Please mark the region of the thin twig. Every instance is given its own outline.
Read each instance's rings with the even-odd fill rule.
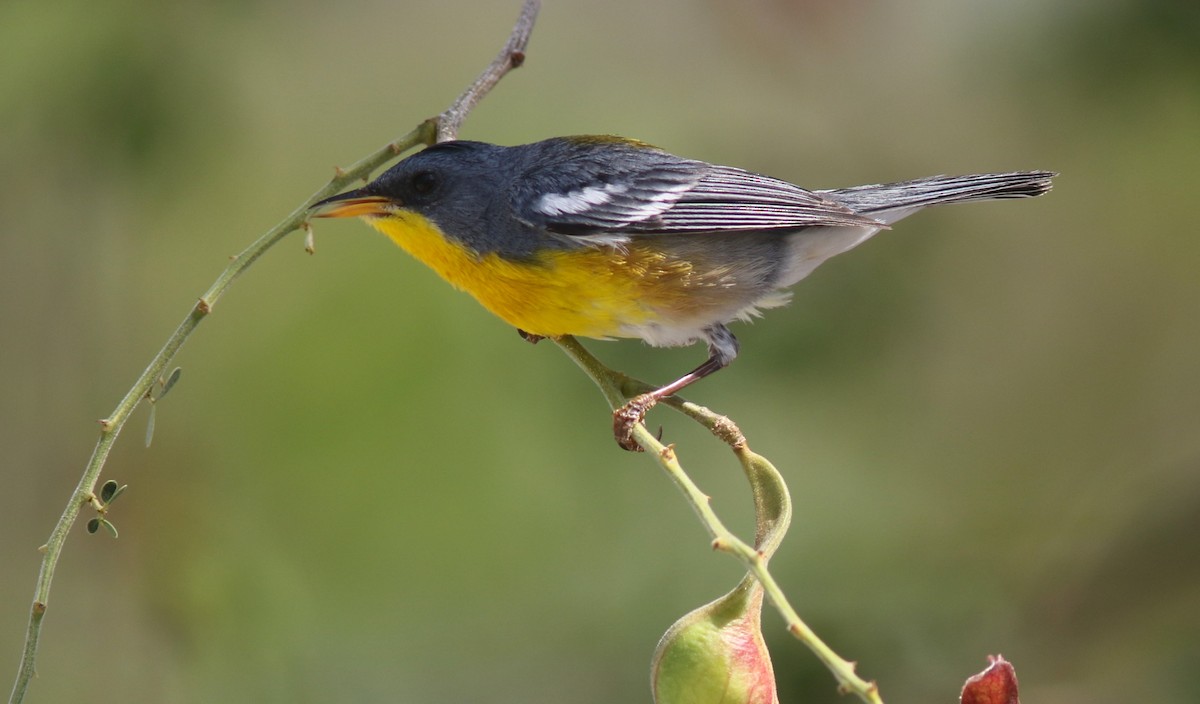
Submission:
[[[319,200],[331,195],[364,178],[395,157],[421,144],[434,144],[442,126],[449,126],[455,132],[472,109],[508,71],[519,65],[540,4],[539,0],[526,0],[519,18],[500,56],[506,57],[501,66],[500,57],[463,92],[450,108],[435,118],[424,122],[402,137],[344,169],[337,168],[333,178],[286,217],[235,257],[212,285],[199,299],[111,414],[100,422],[101,434],[79,481],[46,544],[40,548],[43,554],[20,664],[8,704],[18,704],[23,701],[35,672],[36,656],[53,576],[67,536],[81,510],[93,501],[95,487],[112,446],[132,413],[167,369],[182,346],[240,274],[287,234],[306,227],[309,208]]]
[[[513,69],[518,68],[523,64],[527,45],[541,4],[540,0],[525,0],[520,14],[509,40],[493,60],[477,78],[470,88],[466,91],[438,118],[437,141],[441,142],[456,139],[462,123],[466,117],[497,82]]]
[[[728,530],[711,507],[710,497],[702,491],[684,470],[677,457],[674,446],[664,445],[641,423],[634,428],[635,438],[659,463],[687,499],[711,537],[713,548],[730,554],[743,563],[763,587],[767,596],[782,616],[790,632],[816,655],[834,675],[840,690],[853,693],[868,704],[883,704],[876,684],[862,679],[855,673],[855,664],[839,656],[806,625],[792,606],[768,569],[764,554]],[[629,396],[628,391],[649,388],[645,383],[614,371],[605,366],[572,337],[555,338],[559,347],[592,379],[613,409],[622,405]],[[667,399],[667,404],[678,409],[707,427],[730,444],[746,471],[775,471],[765,459],[749,450],[744,438],[727,419],[704,408],[678,399]],[[764,462],[767,467],[755,466]]]

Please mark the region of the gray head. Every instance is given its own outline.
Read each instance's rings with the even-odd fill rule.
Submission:
[[[512,163],[515,149],[480,142],[466,141],[449,141],[432,146],[399,162],[364,187],[326,199],[314,205],[313,209],[339,205],[319,214],[324,217],[362,216],[380,218],[404,209],[420,214],[437,226],[444,235],[480,254],[499,252],[507,256],[525,256],[531,252],[535,243],[533,233],[512,218],[507,190],[520,165]]]

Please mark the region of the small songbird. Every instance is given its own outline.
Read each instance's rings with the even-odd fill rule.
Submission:
[[[740,348],[727,323],[757,316],[761,310],[786,304],[790,288],[830,257],[849,250],[891,224],[929,205],[1037,196],[1049,191],[1054,172],[1036,171],[932,177],[896,183],[814,191],[742,169],[678,157],[641,141],[609,136],[575,136],[510,147],[471,141],[450,141],[437,144],[399,162],[364,187],[328,198],[312,206],[316,217],[360,217],[530,339],[575,335],[596,338],[640,338],[654,346],[677,346],[702,341],[708,345],[708,359],[678,380],[635,398],[613,414],[617,443],[629,450],[641,449],[632,437],[633,428],[655,403],[731,363]]]

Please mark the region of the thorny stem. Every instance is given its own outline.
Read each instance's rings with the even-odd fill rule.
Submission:
[[[45,545],[40,548],[43,554],[20,664],[8,704],[18,704],[23,701],[35,672],[36,655],[54,573],[68,534],[82,508],[93,500],[95,487],[113,444],[135,408],[150,392],[154,383],[160,378],[185,342],[241,273],[286,235],[307,225],[307,211],[311,205],[366,177],[382,165],[416,146],[453,138],[471,109],[487,94],[508,71],[519,66],[540,6],[540,0],[525,0],[520,16],[504,48],[492,63],[459,97],[451,107],[438,116],[419,125],[410,132],[346,168],[336,168],[334,177],[281,221],[236,256],[195,304],[111,414],[100,422],[101,432],[92,454],[72,495]]]
[[[784,619],[789,631],[818,657],[834,675],[841,690],[853,693],[868,704],[883,704],[876,684],[862,679],[855,673],[855,664],[839,656],[803,622],[768,569],[764,554],[769,557],[776,545],[761,545],[759,551],[729,531],[713,510],[710,499],[685,472],[676,455],[673,445],[664,445],[640,423],[634,430],[634,437],[661,466],[684,495],[711,536],[713,548],[732,555],[744,564],[762,586],[767,596]],[[588,352],[577,340],[569,336],[554,339],[559,347],[592,379],[613,409],[623,405],[627,398],[652,388],[642,382],[609,369]],[[744,437],[729,420],[706,409],[670,396],[662,402],[679,410],[711,430],[731,447],[748,474],[755,471],[776,472],[766,459],[750,451]],[[782,537],[782,531],[776,531],[777,539]]]

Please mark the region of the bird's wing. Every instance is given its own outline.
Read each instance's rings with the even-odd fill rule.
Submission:
[[[580,151],[570,157],[526,172],[513,186],[512,204],[518,217],[552,233],[580,238],[596,243],[617,243],[632,235],[721,232],[772,229],[794,229],[812,226],[881,226],[876,220],[858,214],[846,206],[792,184],[730,167],[683,159],[654,148],[610,143],[603,149]]]
[[[666,232],[729,230],[788,229],[816,226],[881,226],[878,221],[860,214],[843,204],[785,181],[730,167],[713,166],[695,187],[684,193],[672,209],[662,216]]]
[[[512,204],[517,215],[531,224],[565,235],[593,235],[627,230],[638,225],[656,222],[680,200],[681,196],[698,185],[710,168],[702,162],[682,159],[653,148],[615,142],[593,146],[582,144],[562,158],[527,171],[514,185]]]

